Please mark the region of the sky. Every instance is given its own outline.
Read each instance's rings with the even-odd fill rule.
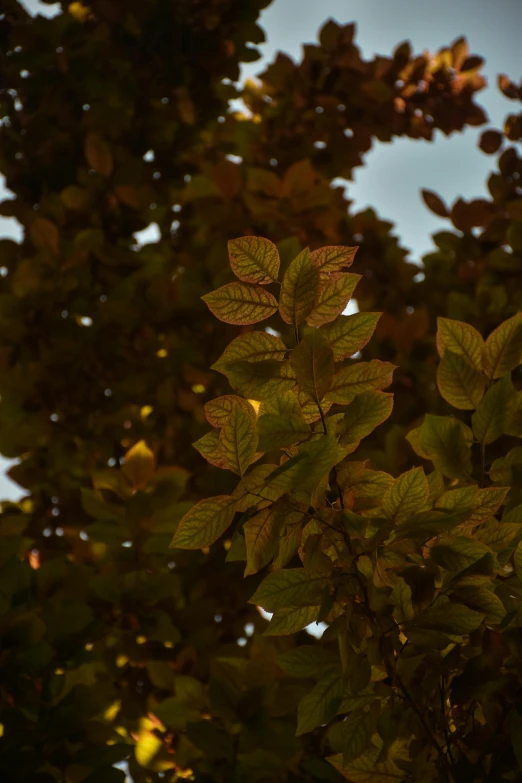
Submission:
[[[522,56],[520,52],[520,32],[522,28],[522,2],[517,0],[354,0],[276,0],[261,15],[260,23],[266,32],[267,42],[260,46],[263,59],[243,67],[243,77],[256,76],[280,49],[296,59],[300,57],[302,44],[316,41],[318,30],[329,17],[340,23],[357,22],[356,40],[365,58],[370,59],[375,53],[389,55],[399,42],[410,40],[416,53],[426,50],[434,52],[463,35],[468,38],[471,52],[486,58],[484,72],[488,79],[489,87],[477,95],[477,101],[484,106],[494,127],[501,127],[506,114],[518,107],[500,94],[496,86],[497,74],[505,73],[518,83],[522,75]],[[446,226],[445,221],[431,214],[420,199],[419,191],[423,188],[434,190],[450,203],[460,196],[467,198],[480,197],[486,193],[486,181],[495,159],[477,150],[477,143],[481,129],[471,129],[446,137],[437,132],[435,143],[402,139],[386,144],[377,143],[366,158],[366,165],[355,170],[355,181],[347,183],[347,194],[357,210],[372,205],[381,217],[393,222],[404,246],[411,249],[411,261],[416,262],[432,247],[430,235]],[[60,6],[44,4],[36,0],[22,0],[31,13],[39,12],[52,17]],[[20,229],[13,221],[0,218],[0,236],[20,237]],[[0,476],[0,498],[14,499],[20,495],[15,486]],[[0,198],[7,196],[0,180]]]

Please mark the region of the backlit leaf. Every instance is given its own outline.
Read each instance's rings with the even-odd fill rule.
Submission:
[[[428,414],[420,428],[412,431],[406,436],[408,440],[420,456],[432,460],[435,468],[449,478],[460,478],[468,476],[471,472],[470,445],[473,439],[473,435],[470,429],[460,421],[451,417],[436,416]]]
[[[345,445],[359,441],[368,435],[389,417],[393,408],[393,394],[376,391],[367,391],[356,396],[349,406],[339,429],[341,435],[340,444]]]
[[[260,416],[257,423],[259,439],[259,450],[265,452],[290,446],[306,438],[310,435],[310,428],[301,417],[294,414],[285,414],[281,415],[271,414],[265,414]]]
[[[514,387],[509,376],[493,384],[487,391],[472,418],[472,425],[474,434],[478,441],[486,445],[492,443],[501,436],[514,409],[516,400]]]
[[[319,272],[310,259],[309,249],[305,249],[291,262],[284,276],[281,288],[279,309],[282,319],[287,323],[296,326],[304,322],[313,309],[319,292]]]
[[[276,395],[265,399],[261,403],[259,411],[259,418],[264,415],[269,414],[297,416],[303,419],[298,397],[294,392],[281,392]]]
[[[298,736],[314,730],[319,725],[328,723],[336,714],[341,703],[344,687],[343,679],[339,671],[331,670],[326,672],[312,690],[301,699],[298,706],[298,722],[296,734]]]
[[[247,563],[245,571],[245,576],[256,573],[262,568],[269,563],[276,553],[278,544],[280,531],[284,523],[284,519],[276,507],[272,506],[264,509],[246,522],[243,527],[247,556]]]
[[[317,330],[309,331],[300,343],[291,353],[290,362],[294,370],[301,393],[307,396],[316,402],[320,402],[329,388],[334,376],[334,361],[333,352],[325,337]]]
[[[314,308],[307,318],[307,323],[311,326],[318,327],[324,324],[334,321],[345,309],[354,291],[357,284],[362,276],[348,273],[332,273],[331,275],[320,280],[320,286],[318,296]]]
[[[293,608],[283,608],[275,611],[268,627],[264,632],[264,636],[284,636],[299,632],[312,623],[316,621],[320,607],[316,605]]]
[[[519,313],[504,322],[492,332],[486,340],[482,355],[482,364],[484,371],[488,378],[493,379],[500,378],[504,376],[520,364],[522,356],[522,315]]]
[[[280,264],[279,255],[276,247],[270,240],[260,237],[245,236],[228,242],[229,262],[234,273],[240,280],[250,283],[267,284],[278,279],[279,268]]]
[[[210,310],[218,319],[230,324],[241,325],[253,324],[261,321],[276,313],[279,304],[272,294],[260,286],[237,282],[232,282],[202,297]]]
[[[429,489],[426,477],[422,468],[414,468],[398,477],[385,493],[382,503],[383,510],[388,518],[393,519],[397,524],[401,524],[416,513],[423,510],[429,495]]]
[[[323,576],[309,576],[303,568],[295,568],[271,572],[263,581],[249,602],[262,607],[267,611],[275,611],[282,608],[292,607],[311,606],[319,604],[325,581]]]
[[[444,399],[451,405],[460,410],[474,410],[479,404],[484,394],[487,378],[462,356],[447,348],[437,370],[437,381],[439,390]]]
[[[250,403],[241,397],[234,395],[225,395],[206,402],[204,408],[206,417],[208,422],[214,427],[220,428],[226,423],[235,405],[239,406],[251,417],[254,422],[256,421],[256,415],[254,409]]]
[[[351,356],[362,349],[371,339],[381,315],[380,313],[358,313],[348,316],[341,315],[333,322],[324,326],[321,330],[329,342],[334,352],[334,361],[340,361]]]
[[[154,474],[155,470],[155,457],[152,451],[142,439],[132,447],[125,455],[122,471],[125,477],[131,486],[136,489],[141,489],[147,486]]]
[[[192,444],[195,449],[211,464],[216,467],[227,470],[228,466],[220,452],[220,443],[219,432],[214,429],[207,433],[197,441]]]
[[[471,325],[461,321],[438,317],[437,322],[437,348],[441,359],[444,355],[446,350],[450,350],[454,353],[463,356],[473,366],[480,371],[482,370],[482,352],[484,345],[484,340],[478,331]]]
[[[246,361],[235,362],[222,367],[220,371],[227,377],[232,388],[251,400],[261,401],[279,393],[291,390],[296,384],[295,374],[289,362],[270,359],[256,362]]]
[[[315,250],[311,254],[311,259],[313,264],[323,273],[340,271],[351,266],[359,246],[350,247],[338,246],[326,246]]]
[[[393,373],[397,366],[390,363],[377,360],[373,360],[369,362],[361,362],[344,367],[334,376],[329,391],[325,394],[325,399],[334,402],[344,404],[350,403],[357,395],[373,389],[380,390],[390,385],[393,380]]]
[[[170,545],[172,548],[189,549],[200,549],[214,543],[231,524],[236,508],[236,499],[227,495],[223,495],[202,500],[193,506],[182,518]]]
[[[456,538],[444,540],[435,545],[430,548],[430,557],[439,565],[451,572],[457,573],[466,569],[483,558],[484,556],[491,553],[489,547],[478,540],[469,538],[462,536]]]
[[[219,438],[219,452],[227,467],[234,472],[242,476],[250,465],[256,455],[258,438],[256,429],[251,417],[240,406],[234,406],[229,417],[221,430]]]

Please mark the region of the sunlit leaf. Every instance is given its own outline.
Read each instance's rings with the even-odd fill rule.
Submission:
[[[142,439],[137,443],[126,453],[122,469],[124,475],[130,485],[136,489],[141,489],[147,486],[155,471],[155,458],[152,451]]]
[[[189,549],[200,549],[214,543],[231,524],[236,508],[236,499],[227,495],[223,495],[202,500],[193,506],[182,518],[170,545],[172,548]]]
[[[321,279],[319,291],[314,308],[307,318],[307,323],[311,326],[318,327],[324,324],[334,321],[345,309],[354,291],[357,284],[362,276],[348,273],[332,273],[329,276]]]
[[[374,389],[380,390],[390,385],[393,380],[393,373],[397,366],[390,363],[377,360],[373,360],[369,362],[361,362],[343,367],[334,377],[330,387],[324,398],[330,401],[343,404],[350,403],[360,393]]]
[[[486,377],[480,372],[463,357],[449,349],[446,349],[437,370],[437,382],[440,393],[449,404],[460,410],[473,410],[477,408],[484,394],[486,383]]]
[[[250,403],[241,397],[234,395],[225,395],[206,402],[204,408],[206,417],[208,422],[214,427],[220,428],[226,423],[235,405],[239,406],[251,417],[254,422],[256,421],[256,415],[254,409]]]
[[[282,318],[287,324],[292,324],[296,327],[303,322],[312,311],[319,293],[319,271],[311,262],[309,250],[305,249],[293,260],[285,273],[281,287],[279,309]]]
[[[260,286],[238,282],[234,282],[225,285],[218,289],[202,297],[210,310],[218,319],[230,324],[241,325],[254,324],[266,319],[277,311],[278,307],[277,301],[272,294]]]
[[[522,356],[522,316],[520,313],[505,321],[490,334],[485,343],[482,355],[482,364],[484,371],[488,378],[493,379],[500,378],[504,376],[520,364]]]
[[[216,467],[223,469],[228,469],[228,466],[220,452],[220,443],[219,432],[216,430],[212,430],[192,444],[195,449],[211,464]]]
[[[232,270],[240,280],[250,283],[267,284],[278,279],[279,268],[280,264],[279,255],[276,247],[270,240],[260,237],[245,236],[228,242],[229,259]]]
[[[335,361],[341,361],[361,350],[371,339],[381,315],[380,313],[357,313],[349,316],[341,315],[333,322],[324,326],[321,330],[329,342],[334,352]]]

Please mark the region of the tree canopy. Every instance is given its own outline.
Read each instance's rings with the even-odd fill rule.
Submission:
[[[498,87],[516,106],[501,130],[490,128],[478,102],[482,61],[461,38],[428,57],[403,42],[388,56],[365,61],[355,42],[355,26],[327,21],[299,63],[280,53],[255,83],[237,86],[240,63],[256,60],[264,34],[257,21],[265,0],[99,0],[65,3],[55,18],[30,17],[15,0],[0,12],[0,168],[14,197],[1,202],[0,212],[21,222],[23,241],[0,240],[0,453],[18,461],[9,474],[26,492],[20,503],[2,503],[0,517],[1,613],[0,772],[3,780],[24,783],[122,783],[126,774],[113,766],[125,759],[134,782],[190,779],[211,783],[262,781],[488,781],[521,779],[520,650],[521,397],[522,223],[520,86],[501,75]],[[479,148],[493,160],[488,198],[445,204],[435,192],[422,193],[427,208],[449,221],[418,271],[387,223],[370,209],[358,213],[334,178],[349,178],[374,144],[402,136],[427,139],[484,124]],[[329,625],[320,643],[301,629],[318,619]],[[356,287],[359,314],[341,315]],[[256,606],[275,612],[269,624]],[[140,240],[152,225],[155,241]]]

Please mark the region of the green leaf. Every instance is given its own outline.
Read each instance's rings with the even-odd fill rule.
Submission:
[[[247,562],[244,574],[245,576],[257,573],[262,568],[270,562],[276,553],[278,547],[280,532],[285,520],[275,505],[264,509],[244,523],[243,530],[246,544]]]
[[[234,395],[225,395],[209,401],[205,404],[204,409],[207,420],[213,427],[220,428],[226,423],[235,405],[239,406],[251,417],[254,422],[256,421],[256,415],[254,409],[250,403],[241,397]],[[199,443],[204,439],[200,439]],[[196,444],[192,444],[197,448]]]
[[[484,618],[484,613],[477,612],[461,604],[450,602],[444,604],[433,608],[416,617],[413,622],[419,627],[436,630],[453,635],[463,635],[468,634],[475,630],[482,622]],[[408,636],[408,629],[404,630]]]
[[[487,377],[491,379],[501,378],[520,364],[522,355],[522,317],[520,313],[504,322],[491,333],[487,339],[482,354],[482,366]]]
[[[257,323],[273,315],[278,310],[278,303],[274,296],[260,286],[237,282],[232,282],[202,297],[211,312],[220,320],[230,324],[239,325],[247,325]]]
[[[290,607],[311,606],[319,604],[325,580],[322,576],[309,576],[304,569],[299,568],[275,571],[267,575],[249,602],[262,607],[267,611],[274,611],[278,609]]]
[[[375,428],[388,419],[393,408],[393,394],[376,391],[368,391],[357,395],[348,407],[338,431],[341,436],[340,441],[341,445],[358,442],[371,433]]]
[[[279,636],[288,635],[299,632],[312,623],[316,621],[318,616],[320,607],[317,605],[313,606],[283,608],[275,611],[267,629],[264,633],[264,636]]]
[[[284,361],[287,352],[287,348],[279,337],[264,332],[254,331],[238,336],[228,345],[219,359],[212,365],[212,369],[226,374],[226,370],[236,363],[249,362],[260,362],[269,360]]]
[[[277,361],[270,359],[263,361],[254,362],[246,361],[239,361],[229,365],[221,370],[227,377],[231,386],[246,398],[261,401],[274,395],[291,389],[297,384],[293,370],[288,361]]]
[[[461,321],[448,319],[439,317],[437,320],[437,347],[440,357],[443,358],[446,350],[448,350],[463,357],[476,369],[482,371],[482,352],[484,345],[484,340],[478,331],[471,325]]]
[[[377,360],[373,360],[369,362],[362,362],[344,367],[334,377],[329,390],[325,395],[325,399],[335,403],[346,404],[351,402],[360,393],[374,389],[380,390],[390,385],[393,380],[393,373],[397,366],[390,363]]]
[[[506,485],[515,483],[517,475],[522,475],[522,447],[516,447],[508,452],[506,456],[498,458],[492,463],[489,474],[492,481]]]
[[[473,435],[470,429],[460,421],[452,417],[444,417],[427,414],[420,428],[410,432],[406,437],[418,455],[431,460],[435,468],[449,478],[463,478],[469,476],[471,469],[470,445],[473,439]]]
[[[228,467],[220,452],[220,440],[218,430],[212,430],[191,445],[212,465],[222,469],[227,469]]]
[[[351,783],[397,783],[405,779],[405,774],[390,760],[378,762],[380,751],[376,748],[372,747],[357,758],[345,764],[343,762],[343,755],[340,753],[326,758],[338,772]]]
[[[399,525],[415,514],[424,509],[429,495],[429,486],[422,467],[414,468],[398,477],[389,488],[383,497],[382,506],[384,512],[388,518],[394,520]]]
[[[399,577],[396,584],[393,589],[390,598],[393,607],[393,616],[396,622],[400,624],[412,619],[414,615],[412,603],[412,594],[411,589],[402,577]]]
[[[312,731],[318,726],[330,722],[336,714],[341,703],[344,687],[343,679],[339,671],[331,670],[326,672],[312,690],[301,699],[298,706],[298,722],[296,736]]]
[[[500,623],[506,615],[506,610],[500,598],[490,589],[481,586],[459,587],[452,593],[468,607],[485,615],[485,621],[488,623]]]
[[[319,291],[319,271],[312,263],[309,250],[305,249],[291,262],[284,276],[281,288],[279,310],[284,323],[292,324],[296,327],[304,321],[313,310]]]
[[[307,318],[307,324],[311,326],[318,327],[322,325],[333,321],[343,312],[352,296],[356,286],[362,276],[348,273],[333,273],[321,279],[319,291],[314,308]]]
[[[275,245],[269,240],[261,237],[245,236],[228,242],[229,263],[234,273],[240,280],[250,283],[265,284],[277,281],[280,263],[279,254]]]
[[[474,485],[471,486],[450,490],[439,497],[436,502],[436,507],[448,510],[456,510],[471,509],[470,513],[466,521],[470,525],[475,525],[485,521],[495,514],[503,503],[509,488],[505,487],[492,487],[481,489]]]
[[[442,397],[451,405],[460,410],[474,410],[479,404],[484,394],[487,378],[462,356],[450,350],[446,349],[437,370],[437,384]]]
[[[317,403],[322,399],[331,385],[334,374],[334,364],[333,351],[324,336],[317,330],[311,330],[293,351],[290,357],[290,363],[294,370],[301,392]]]
[[[456,538],[443,540],[430,548],[430,557],[440,566],[453,573],[458,573],[468,568],[479,561],[485,556],[492,553],[489,547],[476,539],[467,538],[462,535]]]
[[[368,713],[360,711],[352,713],[341,724],[342,750],[343,764],[345,765],[357,759],[369,746],[373,732],[373,723],[372,716]]]
[[[288,676],[298,678],[314,678],[320,676],[328,667],[339,668],[339,658],[337,654],[326,648],[316,646],[306,645],[293,648],[277,656],[277,662],[280,667]]]
[[[351,247],[339,246],[327,246],[314,250],[311,254],[311,262],[323,273],[340,271],[344,268],[350,267],[352,265],[358,246]]]
[[[509,416],[506,421],[504,428],[504,434],[516,437],[522,437],[522,390],[516,393],[513,407]]]
[[[293,414],[287,415],[265,414],[260,416],[257,422],[259,439],[258,447],[260,451],[267,452],[272,450],[291,446],[298,442],[307,438],[310,434],[310,428],[301,417]]]
[[[122,469],[123,474],[130,485],[135,489],[141,489],[147,486],[155,473],[156,463],[155,457],[153,452],[142,439],[126,452]]]
[[[170,697],[157,705],[153,710],[153,714],[167,727],[174,731],[179,732],[185,730],[188,722],[196,721],[200,719],[200,710],[193,707],[192,708],[175,697]]]
[[[487,445],[498,439],[502,434],[513,412],[516,400],[514,388],[510,377],[506,376],[492,385],[483,398],[472,418],[472,424],[474,435],[480,443]]]
[[[351,356],[362,349],[370,341],[382,313],[357,313],[349,316],[340,315],[333,323],[325,325],[321,330],[329,342],[333,350],[335,361],[341,361]]]
[[[221,430],[219,438],[219,452],[226,466],[242,477],[254,459],[257,451],[258,438],[256,429],[251,417],[240,406],[234,406],[228,419]]]
[[[170,545],[171,548],[190,549],[201,549],[214,543],[231,524],[236,508],[236,499],[227,495],[223,495],[202,500],[193,506],[182,518]]]
[[[265,399],[261,403],[259,410],[259,417],[268,414],[295,416],[300,417],[304,422],[298,397],[294,392],[286,391]]]

